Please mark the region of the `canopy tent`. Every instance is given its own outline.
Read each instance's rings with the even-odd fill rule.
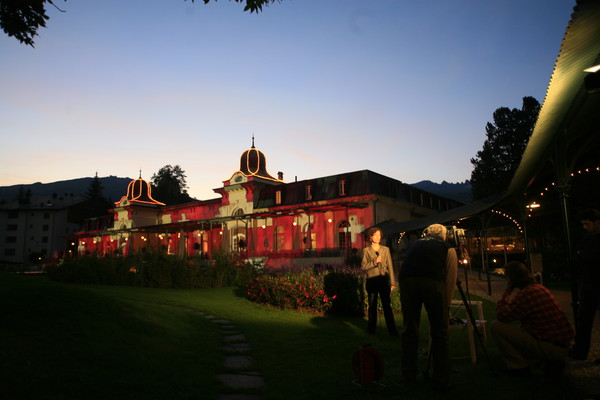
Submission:
[[[503,201],[507,197],[507,192],[503,192],[472,203],[422,218],[400,222],[390,221],[383,222],[377,225],[382,231],[384,235],[397,233],[414,231],[419,229],[423,229],[432,224],[444,224],[461,220],[481,213],[487,211]]]
[[[600,64],[600,2],[593,0],[578,0],[564,38],[538,119],[519,166],[509,186],[509,193],[525,193],[539,174],[555,167],[559,180],[561,173],[570,173],[577,163],[583,160],[597,159],[600,146],[600,92],[600,88],[586,87],[586,79],[590,79],[592,74],[599,76],[600,72],[585,72],[591,67]]]

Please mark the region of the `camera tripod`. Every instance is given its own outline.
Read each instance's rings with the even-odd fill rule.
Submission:
[[[478,341],[487,361],[491,371],[494,375],[495,372],[491,362],[484,342],[483,335],[479,330],[476,319],[473,314],[471,306],[462,288],[461,281],[457,279],[456,285],[460,295],[468,317],[475,335]],[[429,370],[431,362],[432,355],[431,348],[429,351],[426,371],[424,372],[424,376],[427,380],[429,377]]]

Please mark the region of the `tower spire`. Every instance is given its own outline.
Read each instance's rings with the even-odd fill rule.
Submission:
[[[254,134],[252,134],[252,144],[251,148],[255,148],[254,141]]]

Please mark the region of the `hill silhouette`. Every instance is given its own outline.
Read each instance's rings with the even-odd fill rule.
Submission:
[[[45,183],[37,182],[32,184],[28,184],[5,186],[0,186],[0,202],[8,202],[17,199],[20,191],[25,192],[30,191],[32,195],[52,195],[65,196],[72,195],[76,196],[86,194],[93,177],[85,177],[76,179]],[[122,196],[126,195],[127,185],[131,182],[132,178],[124,178],[112,176],[106,177],[99,177],[101,184],[103,187],[102,195],[110,201],[115,202],[121,199]]]
[[[56,194],[60,196],[65,196],[72,195],[76,196],[85,194],[89,187],[92,177],[86,177],[54,182],[45,184],[38,182],[31,184],[27,184],[7,186],[0,186],[0,202],[8,202],[17,199],[20,191],[25,191],[30,190],[32,195],[51,195]],[[422,190],[466,204],[471,203],[471,183],[467,180],[461,183],[449,183],[445,181],[441,183],[435,183],[429,180],[425,180],[410,185]],[[127,187],[132,178],[124,177],[108,176],[99,178],[103,188],[103,196],[113,202],[120,200],[122,196],[126,195]]]
[[[422,190],[447,198],[458,201],[462,203],[467,204],[472,201],[471,186],[469,179],[461,183],[449,183],[445,181],[441,183],[435,183],[428,180],[424,180],[410,185]]]

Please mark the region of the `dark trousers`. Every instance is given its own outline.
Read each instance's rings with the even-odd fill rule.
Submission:
[[[573,351],[578,358],[586,359],[589,352],[591,341],[591,334],[595,315],[597,311],[600,311],[600,289],[595,286],[583,283],[580,283],[579,294],[579,303],[576,322],[576,330],[575,343]]]
[[[366,284],[366,289],[368,297],[368,324],[367,331],[370,333],[374,333],[376,329],[377,319],[378,297],[380,297],[387,329],[390,334],[396,334],[397,330],[393,313],[391,306],[391,298],[390,294],[391,290],[389,276],[379,276],[367,279]]]
[[[437,281],[427,278],[405,278],[400,281],[400,294],[404,324],[404,329],[401,336],[402,351],[401,360],[403,374],[408,381],[416,380],[418,370],[417,365],[419,337],[419,327],[422,307],[424,304],[429,320],[431,341],[431,352],[433,364],[433,385],[447,386],[449,380],[450,366],[448,331],[448,308],[445,285],[444,281]]]

